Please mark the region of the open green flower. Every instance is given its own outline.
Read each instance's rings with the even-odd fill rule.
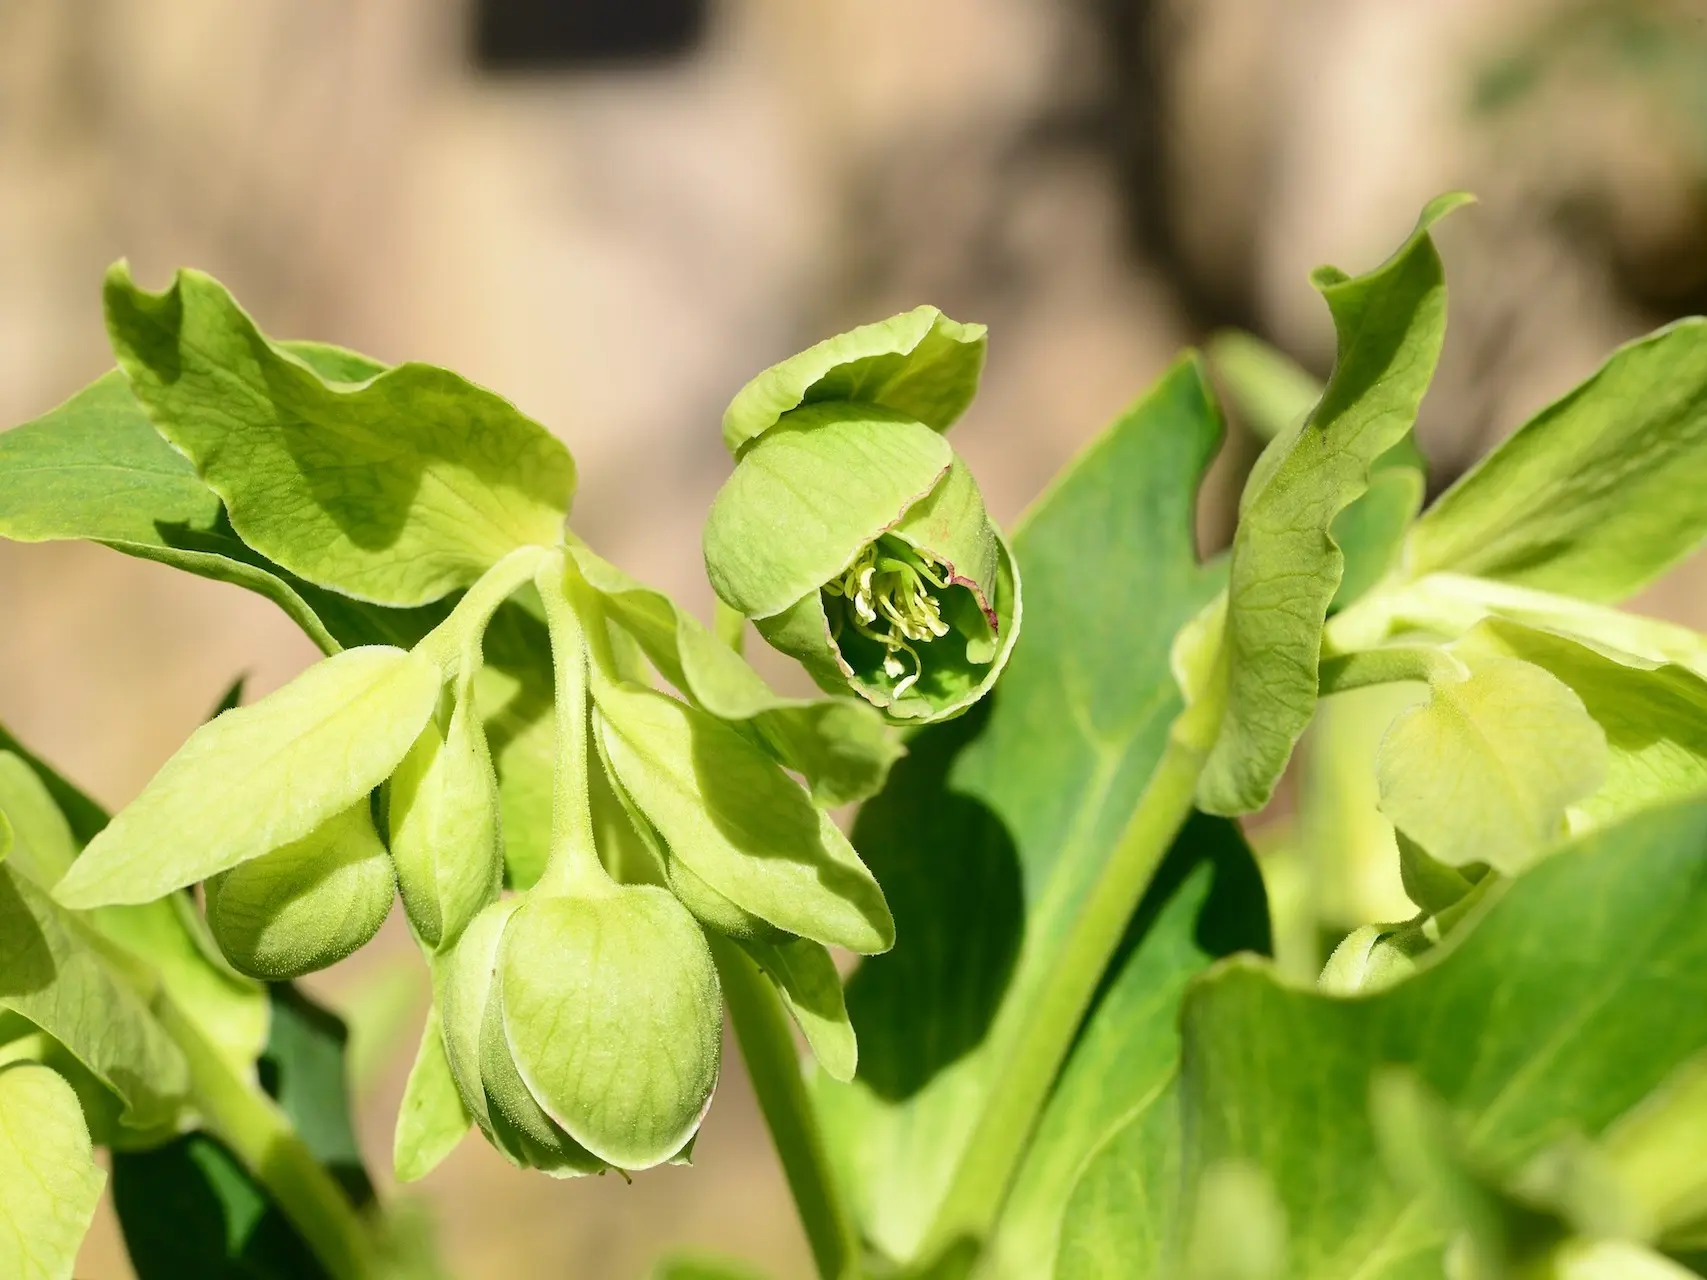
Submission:
[[[725,417],[724,438],[737,460],[736,469],[713,503],[703,538],[708,575],[721,600],[752,620],[770,644],[798,659],[825,690],[855,692],[898,721],[933,721],[959,713],[989,690],[1012,648],[1020,623],[1020,588],[1012,556],[986,511],[977,483],[942,435],[971,401],[983,361],[984,329],[949,321],[933,308],[922,308],[821,343],[760,375],[737,395]]]

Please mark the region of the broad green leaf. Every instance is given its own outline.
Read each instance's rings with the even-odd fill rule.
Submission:
[[[396,649],[372,647],[344,651],[315,665],[287,685],[253,704],[227,712],[197,729],[136,798],[91,843],[55,891],[61,902],[77,907],[148,901],[306,836],[323,821],[359,801],[396,767],[432,713],[443,675],[434,662]]]
[[[759,742],[807,780],[816,803],[830,807],[863,799],[879,791],[890,766],[903,753],[895,734],[871,706],[851,698],[793,699],[776,695],[753,669],[723,641],[664,594],[642,586],[582,547],[571,552],[590,585],[601,592],[614,621],[630,633],[662,677],[710,715],[729,722],[750,722]]]
[[[213,876],[206,883],[207,924],[224,955],[238,971],[269,982],[284,981],[323,969],[354,953],[374,937],[389,913],[397,890],[392,863],[374,825],[367,796],[326,820],[307,835]]]
[[[786,1009],[799,1028],[821,1069],[832,1079],[846,1083],[853,1079],[857,1066],[857,1041],[846,1010],[841,978],[828,951],[821,944],[800,938],[776,942],[748,937],[737,942],[772,981]]]
[[[0,1273],[15,1280],[70,1280],[80,1245],[94,1214],[107,1175],[94,1162],[89,1133],[72,1088],[49,1068],[26,1063],[0,1068],[0,1224]]]
[[[344,644],[396,640],[390,634],[349,639],[363,606],[309,586],[247,547],[232,530],[217,495],[202,482],[190,461],[156,432],[121,371],[113,370],[49,414],[0,434],[0,536],[27,542],[64,539],[90,539],[127,554],[247,588],[274,601],[328,653]],[[287,343],[282,346],[326,377],[366,378],[384,367],[338,348],[309,343]]]
[[[1263,808],[1314,712],[1322,626],[1341,583],[1346,560],[1330,535],[1337,516],[1367,491],[1372,464],[1410,432],[1440,352],[1445,330],[1445,287],[1441,264],[1428,228],[1469,198],[1450,194],[1428,204],[1410,238],[1383,265],[1356,279],[1327,267],[1312,276],[1333,314],[1339,341],[1334,372],[1313,414],[1269,444],[1246,484],[1232,553],[1225,633],[1225,709],[1222,725],[1198,787],[1198,805],[1210,812],[1235,815]]]
[[[1200,981],[1186,999],[1183,1024],[1188,1175],[1224,1158],[1249,1160],[1264,1170],[1279,1194],[1291,1232],[1288,1276],[1318,1280],[1438,1277],[1448,1229],[1386,1174],[1365,1105],[1375,1074],[1389,1066],[1405,1067],[1457,1117],[1466,1160],[1501,1182],[1516,1177],[1538,1153],[1573,1131],[1593,1138],[1707,1045],[1707,805],[1692,803],[1647,812],[1553,854],[1510,883],[1476,923],[1424,960],[1413,977],[1373,996],[1348,1001],[1289,987],[1258,961],[1231,961]]]
[[[1197,563],[1192,520],[1195,488],[1219,440],[1220,426],[1196,359],[1181,360],[1057,480],[1016,532],[1014,550],[1027,586],[1029,620],[997,691],[963,717],[915,734],[883,793],[861,809],[854,841],[876,873],[896,914],[897,948],[863,964],[847,985],[847,1004],[860,1044],[859,1074],[851,1087],[816,1081],[828,1138],[867,1237],[892,1259],[912,1261],[955,1172],[960,1153],[995,1082],[1017,1067],[1013,1047],[1036,1017],[1064,1012],[1076,1023],[1083,1010],[1045,1010],[1040,999],[1148,781],[1181,705],[1169,672],[1170,637],[1215,594],[1221,574]],[[1021,1139],[1037,1117],[1010,1120]]]
[[[1607,776],[1607,736],[1572,688],[1538,665],[1483,650],[1472,635],[1433,666],[1428,701],[1400,713],[1383,738],[1375,762],[1381,810],[1401,834],[1450,867],[1482,862],[1506,873],[1518,872],[1566,832],[1566,810],[1594,792]]]
[[[1404,570],[1411,578],[1446,570],[1549,590],[1587,600],[1611,602],[1627,596],[1696,548],[1707,535],[1707,321],[1693,317],[1620,348],[1595,375],[1528,422],[1436,502],[1415,527],[1405,545]]]
[[[1707,790],[1707,678],[1678,664],[1656,662],[1601,648],[1557,634],[1504,621],[1485,623],[1476,634],[1484,643],[1545,670],[1572,690],[1605,735],[1608,751],[1605,783],[1576,805],[1571,816],[1578,826],[1600,825],[1646,807]]]
[[[79,919],[57,905],[42,891],[8,864],[0,864],[0,1008],[10,1008],[50,1035],[125,1103],[124,1124],[144,1132],[172,1121],[190,1085],[184,1058],[150,1012],[145,995],[131,983],[146,980],[123,970],[123,957]]]
[[[1092,1280],[1117,1275],[1159,1280],[1170,1275],[1183,1247],[1181,1179],[1182,1137],[1178,1111],[1177,1077],[1092,1154],[1074,1185],[1067,1189],[1054,1275],[1057,1280]]]
[[[833,822],[777,764],[736,731],[715,718],[655,691],[598,682],[594,687],[599,737],[623,788],[667,843],[670,856],[739,908],[787,932],[865,954],[881,952],[894,942],[894,926],[880,888]]]
[[[1134,1154],[1148,1173],[1151,1160],[1174,1160],[1179,1137],[1166,1135],[1162,1126],[1173,1125],[1179,1052],[1178,1006],[1189,979],[1218,957],[1240,950],[1268,951],[1269,941],[1261,875],[1235,826],[1224,820],[1197,816],[1180,834],[1133,920],[1123,950],[1062,1071],[1003,1210],[985,1269],[992,1276],[1020,1278],[1047,1275],[1061,1245],[1060,1233],[1068,1199],[1087,1164],[1127,1126],[1140,1125],[1146,1136],[1134,1142]],[[1175,1225],[1164,1201],[1170,1178],[1150,1183],[1146,1198],[1123,1208],[1128,1215],[1148,1214],[1148,1222],[1132,1226],[1151,1232],[1157,1245]]]
[[[721,1063],[722,1004],[715,966],[704,936],[691,915],[667,890],[647,885],[612,886],[611,891],[587,897],[528,896],[505,927],[498,963],[505,1034],[520,1075],[541,1107],[582,1147],[619,1168],[639,1170],[667,1162],[694,1136],[711,1102]]]
[[[193,462],[201,478],[224,502],[234,528],[247,545],[310,582],[384,605],[419,605],[469,585],[508,551],[526,544],[556,545],[574,488],[574,466],[564,445],[501,398],[433,365],[404,364],[356,382],[325,378],[305,361],[269,342],[217,281],[194,271],[181,271],[168,291],[153,295],[136,287],[122,262],[108,274],[105,295],[108,329],[120,364],[158,430]]]
[[[800,409],[747,450],[714,500],[705,520],[703,545],[707,574],[718,596],[750,618],[770,618],[812,594],[849,566],[863,547],[894,526],[945,478],[956,455],[939,433],[905,415],[869,405],[832,403]]]
[[[271,1035],[260,1065],[260,1078],[311,1153],[333,1174],[358,1209],[373,1201],[374,1193],[353,1128],[346,1067],[348,1032],[341,1018],[303,993],[294,983],[271,985]]]
[[[395,1174],[399,1182],[414,1182],[432,1171],[459,1144],[473,1122],[461,1099],[447,1057],[436,1007],[430,1010],[421,1034],[420,1048],[408,1078],[396,1122],[393,1156]]]
[[[733,399],[723,418],[723,440],[732,454],[776,424],[783,415],[805,404],[827,401],[848,401],[888,407],[942,432],[965,411],[976,391],[985,356],[986,332],[984,325],[955,323],[932,306],[925,306],[827,339],[755,376]]]
[[[1345,562],[1333,605],[1339,609],[1363,596],[1388,573],[1400,552],[1407,530],[1423,505],[1426,477],[1410,435],[1372,464],[1368,488],[1360,497],[1336,516],[1330,529],[1333,542],[1340,548]]]

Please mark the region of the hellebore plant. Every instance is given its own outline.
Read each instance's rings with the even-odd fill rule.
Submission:
[[[338,1023],[291,985],[370,942],[399,894],[434,993],[395,1129],[398,1180],[423,1177],[475,1127],[506,1160],[562,1177],[688,1162],[718,1081],[727,1010],[821,1276],[1398,1280],[1707,1275],[1707,637],[1616,608],[1707,536],[1707,321],[1685,320],[1618,350],[1595,376],[1540,413],[1429,507],[1413,427],[1445,338],[1445,285],[1431,229],[1466,198],[1445,196],[1375,270],[1315,274],[1340,338],[1325,385],[1247,336],[1214,341],[1215,379],[1267,446],[1246,482],[1231,550],[1204,563],[1194,547],[1194,498],[1223,431],[1207,363],[1189,352],[1050,485],[1007,540],[943,433],[973,400],[985,333],[926,307],[829,339],[755,377],[723,418],[734,470],[708,512],[702,551],[721,608],[714,630],[600,557],[565,526],[577,477],[567,448],[500,398],[443,370],[266,338],[217,283],[189,271],[155,295],[113,269],[105,309],[119,367],[46,416],[0,436],[0,533],[21,542],[80,537],[267,595],[327,656],[268,697],[221,708],[113,818],[0,730],[0,1277],[67,1277],[106,1179],[92,1147],[109,1147],[113,1200],[139,1275],[432,1276],[435,1264],[400,1216],[379,1212],[349,1128]],[[740,656],[745,619],[825,694],[781,697]],[[1297,804],[1264,828],[1260,867],[1235,819],[1261,811],[1291,773]],[[698,1255],[659,1264],[675,1280],[751,1274]],[[209,1206],[209,1231],[163,1229],[188,1202]],[[827,812],[860,802],[850,837]],[[835,953],[863,956],[844,984]]]

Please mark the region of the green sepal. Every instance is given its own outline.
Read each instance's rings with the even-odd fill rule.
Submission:
[[[620,786],[667,843],[671,855],[735,905],[785,931],[865,954],[881,953],[894,942],[893,922],[880,888],[838,828],[779,766],[738,731],[705,713],[655,691],[600,680],[594,682],[595,726]]]
[[[744,454],[710,506],[702,534],[707,575],[718,596],[745,616],[762,619],[778,613],[842,573],[868,543],[893,528],[946,477],[955,456],[952,447],[928,426],[895,411],[862,404],[831,403],[798,409]]]
[[[315,665],[285,686],[253,704],[226,712],[198,728],[129,805],[93,839],[54,891],[61,902],[75,908],[150,901],[306,836],[323,822],[363,799],[394,770],[433,713],[442,679],[441,669],[428,659],[393,648],[376,646],[346,650]]]
[[[399,1183],[415,1182],[433,1170],[460,1142],[472,1124],[472,1118],[463,1103],[448,1060],[436,1004],[430,1008],[422,1030],[420,1047],[408,1078],[396,1121],[393,1150],[393,1167]]]
[[[387,791],[388,836],[400,894],[417,936],[433,950],[455,938],[479,910],[497,897],[503,869],[498,786],[484,730],[476,708],[471,673],[466,672],[444,726],[432,719],[393,775]]]
[[[826,947],[806,939],[788,938],[778,941],[738,938],[737,943],[770,979],[825,1075],[846,1085],[854,1079],[858,1063],[857,1037],[847,1011],[841,978]]]
[[[108,330],[119,362],[160,433],[195,463],[199,475],[224,503],[234,528],[248,546],[309,582],[379,604],[419,605],[471,584],[506,553],[519,546],[556,544],[576,483],[573,461],[562,443],[501,398],[445,370],[423,364],[403,364],[355,382],[325,377],[307,361],[268,340],[220,284],[199,272],[181,271],[167,290],[156,294],[139,289],[122,262],[108,272],[105,295]]]
[[[397,889],[389,856],[374,827],[366,796],[304,837],[214,876],[207,883],[207,921],[223,954],[238,971],[261,980],[279,982],[323,969],[354,953],[373,938],[389,913]]]
[[[957,323],[932,306],[923,306],[883,321],[868,324],[823,341],[755,376],[733,399],[723,418],[723,439],[731,454],[738,455],[745,444],[769,431],[785,414],[804,404],[831,400],[862,402],[892,408],[939,431],[946,430],[964,412],[975,395],[985,356],[987,331],[983,325]]]
[[[803,775],[817,804],[831,807],[864,799],[880,790],[892,763],[903,753],[894,733],[871,706],[855,698],[788,699],[773,692],[753,668],[712,632],[663,593],[644,587],[584,547],[571,547],[571,554],[589,585],[601,593],[607,615],[634,639],[660,675],[695,705],[722,720],[750,725],[751,733],[787,767]]]
[[[617,1167],[639,1171],[671,1160],[696,1132],[711,1103],[720,1068],[722,1003],[714,962],[698,924],[667,890],[647,885],[612,885],[609,891],[581,896],[528,895],[506,925],[498,961],[506,1041],[520,1076],[547,1115],[584,1148]]]
[[[1005,537],[991,527],[997,556],[994,574],[995,628],[994,637],[970,590],[951,596],[943,612],[951,634],[918,648],[924,661],[920,679],[896,696],[897,681],[881,669],[882,647],[859,637],[838,644],[821,593],[811,593],[780,615],[755,621],[758,631],[772,646],[796,659],[821,688],[835,692],[850,688],[881,709],[890,720],[901,724],[933,723],[960,715],[986,694],[1003,671],[1021,630],[1022,596],[1017,567]]]

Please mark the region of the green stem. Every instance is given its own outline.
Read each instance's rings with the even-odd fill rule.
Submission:
[[[561,555],[561,551],[535,545],[526,545],[513,550],[488,569],[461,598],[447,617],[416,645],[416,651],[439,662],[449,675],[453,673],[471,641],[481,636],[499,606],[535,574],[547,560]]]
[[[1066,943],[1024,1009],[999,1022],[986,1048],[994,1080],[919,1255],[926,1260],[940,1259],[965,1240],[982,1241],[988,1237],[1047,1096],[1106,969],[1150,880],[1191,812],[1196,785],[1206,753],[1202,745],[1178,726],[1071,930]]]
[[[369,1230],[334,1179],[300,1139],[278,1107],[257,1088],[238,1076],[192,1021],[166,996],[156,999],[156,1014],[188,1062],[193,1102],[211,1131],[230,1147],[254,1177],[267,1190],[334,1280],[365,1280],[377,1274],[374,1245]]]
[[[570,598],[566,577],[573,571],[561,551],[539,565],[535,581],[544,606],[554,668],[556,741],[553,791],[554,803],[550,852],[538,886],[546,893],[600,893],[613,886],[597,852],[591,813],[587,629]]]
[[[1437,648],[1422,646],[1404,646],[1368,650],[1325,657],[1320,662],[1318,678],[1320,695],[1325,696],[1375,685],[1408,682],[1427,682],[1441,674],[1442,668],[1453,666],[1453,660]]]
[[[857,1275],[860,1246],[858,1232],[841,1196],[806,1086],[786,1011],[768,979],[736,943],[707,930],[733,1028],[822,1280],[848,1280]]]

